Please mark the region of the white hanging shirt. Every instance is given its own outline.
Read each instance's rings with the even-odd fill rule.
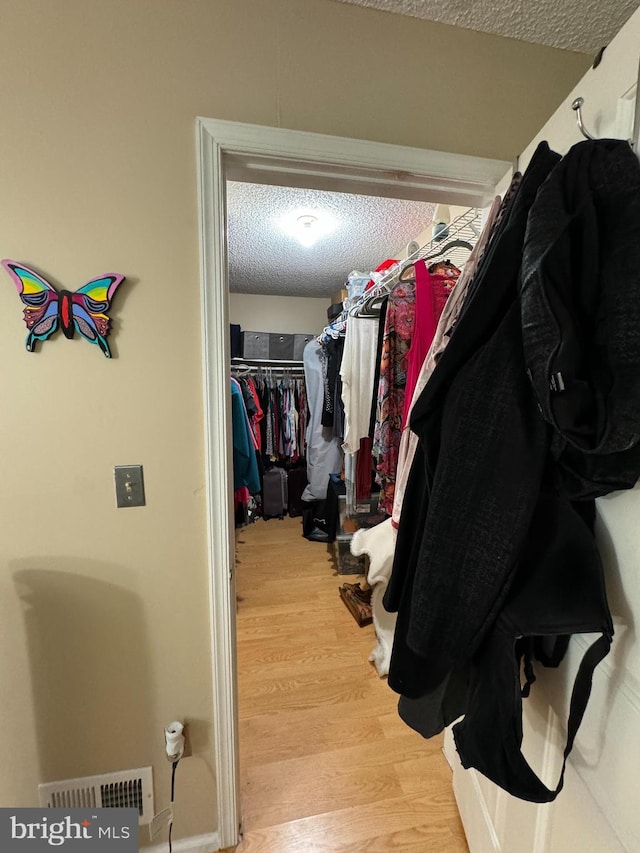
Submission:
[[[379,322],[379,318],[367,318],[349,317],[347,324],[344,348],[340,372],[343,384],[342,397],[345,413],[345,421],[343,449],[347,452],[354,453],[358,451],[361,439],[369,435],[369,430],[375,377]]]

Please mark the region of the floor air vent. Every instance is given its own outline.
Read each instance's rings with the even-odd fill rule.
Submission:
[[[95,776],[78,778],[47,783],[39,785],[40,803],[42,807],[67,808],[84,808],[99,807],[103,808],[128,807],[138,808],[140,825],[150,823],[154,813],[152,768],[148,767]]]

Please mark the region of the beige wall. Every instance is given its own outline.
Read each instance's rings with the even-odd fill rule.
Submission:
[[[229,298],[229,310],[230,322],[240,324],[243,330],[247,330],[286,333],[305,333],[309,332],[317,334],[327,325],[327,309],[330,303],[328,298],[316,298],[273,296],[261,296],[250,294],[230,293]]]
[[[0,715],[6,737],[0,773],[0,805],[35,804],[37,782],[151,764],[155,767],[158,810],[168,802],[170,768],[163,756],[162,726],[180,717],[190,721],[195,756],[183,762],[178,775],[176,837],[207,832],[216,828],[205,516],[200,319],[194,117],[199,115],[510,159],[538,128],[586,66],[587,58],[322,0],[5,0],[0,7],[2,104],[0,130],[0,255],[32,264],[60,285],[73,290],[98,273],[115,270],[128,276],[114,303],[113,361],[82,340],[66,341],[60,333],[32,354],[25,352],[21,304],[5,272],[0,277],[0,363],[3,367],[0,413]],[[148,506],[124,511],[115,508],[112,467],[130,463],[144,464]]]

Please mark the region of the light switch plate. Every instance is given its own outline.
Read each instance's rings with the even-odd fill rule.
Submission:
[[[145,506],[145,501],[143,474],[143,470],[142,465],[129,465],[127,466],[114,466],[117,507],[124,507]]]

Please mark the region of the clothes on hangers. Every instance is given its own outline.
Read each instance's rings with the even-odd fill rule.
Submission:
[[[334,339],[329,339],[322,347],[321,357],[323,366],[323,374],[325,382],[325,396],[322,417],[323,426],[331,428],[335,437],[342,440],[344,435],[344,407],[342,397],[342,381],[340,370],[344,348],[344,335]]]
[[[306,395],[303,377],[288,375],[275,372],[268,368],[264,371],[260,370],[253,380],[259,402],[262,407],[264,416],[260,423],[264,422],[261,448],[266,460],[270,462],[285,461],[295,463],[300,457],[304,457],[308,417]]]
[[[543,148],[530,163],[501,231],[492,242],[490,261],[483,265],[484,285],[476,283],[473,300],[459,319],[449,343],[411,412],[410,426],[420,438],[408,480],[398,531],[392,576],[385,597],[385,605],[399,614],[388,684],[400,693],[415,698],[437,687],[459,660],[467,658],[471,644],[482,641],[482,630],[505,598],[514,553],[521,547],[535,499],[535,478],[542,475],[546,430],[540,430],[537,409],[523,385],[522,353],[518,358],[517,331],[513,330],[520,264],[528,213],[539,187],[560,158]],[[490,366],[480,362],[487,342],[499,329],[510,306],[509,324],[495,342],[504,349],[491,357]],[[439,595],[432,594],[432,574],[439,579]],[[516,468],[514,461],[520,453],[520,442],[528,448]],[[472,404],[480,408],[482,419],[472,417]],[[499,573],[501,583],[496,590],[495,578]]]
[[[458,268],[448,263],[434,264],[429,272],[423,259],[419,259],[401,274],[400,280],[391,292],[388,300],[381,358],[380,377],[377,390],[377,415],[374,429],[373,454],[376,460],[377,480],[381,489],[379,508],[390,515],[393,509],[400,445],[410,402],[425,357],[436,329],[440,316],[460,273]],[[403,277],[413,272],[413,278]]]
[[[387,501],[386,507],[392,506],[392,517],[368,531],[362,531],[358,545],[352,544],[352,552],[357,555],[369,546],[364,542],[370,538],[373,548],[369,552],[371,560],[367,581],[374,589],[372,598],[373,618],[377,640],[371,659],[375,661],[379,674],[384,676],[388,674],[396,622],[396,614],[385,610],[383,600],[392,570],[396,536],[392,525],[397,528],[403,496],[417,441],[417,437],[405,422],[401,435],[399,448],[392,464],[397,465],[395,480],[388,478],[387,492],[380,497]],[[424,363],[413,394],[413,400],[420,394],[435,365],[437,356],[449,341],[448,333],[454,325],[457,314],[457,306],[462,304],[468,283],[475,271],[492,233],[503,203],[497,196],[489,212],[486,224],[464,267],[455,287],[447,299],[438,323],[435,335]],[[512,181],[511,187],[505,196],[505,204],[509,204],[516,181]],[[405,288],[411,282],[403,282]]]
[[[343,448],[349,464],[346,470],[347,507],[349,514],[354,511],[358,496],[363,498],[371,493],[372,466],[371,445],[369,434],[376,371],[377,342],[379,327],[379,317],[352,316],[348,322],[340,371],[342,382],[342,398],[345,415],[345,424]]]
[[[233,454],[234,490],[245,488],[252,494],[257,494],[260,490],[260,482],[256,452],[256,441],[252,432],[240,384],[233,376],[230,381],[232,412]]]
[[[265,363],[261,360],[254,364],[232,364],[233,374],[242,391],[252,430],[256,440],[258,449],[267,463],[281,461],[296,462],[299,457],[304,457],[308,416],[306,392],[304,380],[303,365],[289,364]]]
[[[418,439],[406,423],[402,433],[398,457],[392,517],[368,531],[361,531],[357,545],[354,539],[351,551],[357,556],[367,549],[371,560],[367,580],[373,588],[372,605],[377,644],[371,655],[381,676],[388,675],[396,623],[396,613],[385,611],[383,600],[392,570],[396,537],[393,527],[397,527],[405,487]],[[500,213],[509,203],[518,178],[515,178],[503,201],[497,196],[489,212],[485,226],[465,265],[456,285],[445,305],[433,340],[413,394],[414,400],[419,396],[434,368],[438,354],[445,348],[449,340],[448,333],[453,327],[457,313],[457,306],[462,304],[468,283],[474,273],[492,235]],[[404,698],[402,696],[400,708],[402,714]]]
[[[391,392],[398,391],[400,398],[396,423],[392,414],[378,418],[379,390],[384,402],[388,378],[383,376],[388,360],[389,333],[385,339],[388,288],[398,275],[398,260],[388,259],[369,275],[353,272],[346,283],[349,296],[345,310],[335,322],[329,325],[317,339],[323,348],[320,353],[323,370],[324,391],[323,426],[332,427],[335,435],[343,437],[344,452],[352,454],[348,464],[349,506],[355,503],[355,482],[360,483],[358,494],[370,494],[370,486],[364,487],[371,465],[368,449],[359,454],[360,444],[368,437],[373,441],[380,465],[379,480],[383,485],[382,508],[390,515],[393,502],[393,481],[403,415],[407,364],[402,362],[402,384]],[[460,271],[448,262],[442,262],[429,273],[431,303],[424,310],[430,319],[422,321],[421,329],[429,328],[432,333],[441,309],[442,298],[436,291],[446,278],[446,294]],[[405,344],[402,355],[409,351],[410,340],[414,340],[412,370],[417,375],[425,346],[421,340],[415,341],[413,325],[404,334]],[[415,282],[396,285],[410,289],[413,298],[415,293]],[[471,248],[471,244],[458,240],[460,244]],[[387,434],[392,435],[392,442],[387,442]],[[389,480],[389,485],[384,484],[385,474]],[[439,252],[429,257],[437,259]]]
[[[304,463],[308,414],[304,379],[295,367],[273,367],[260,365],[255,367],[255,375],[249,375],[250,368],[244,368],[241,375],[232,378],[232,382],[243,395],[247,423],[255,450],[259,478],[257,483],[253,480],[249,488],[240,486],[235,491],[236,526],[241,526],[265,513],[267,505],[265,490],[267,486],[265,475],[274,465],[285,470],[280,477],[288,483],[290,471],[296,470],[295,483],[300,485],[290,493],[291,500],[277,512],[288,511],[292,514],[299,514],[297,502],[304,486],[300,481],[303,477],[306,485],[306,467]],[[237,438],[234,431],[234,471],[239,468],[243,461],[238,459]],[[262,498],[254,500],[250,497],[262,491]]]
[[[306,393],[306,386],[304,381],[300,381],[295,384],[294,398],[295,400],[295,408],[297,416],[297,432],[298,446],[300,449],[300,454],[306,457],[307,435],[307,431],[309,419],[309,412]]]
[[[322,425],[326,427],[333,427],[334,419],[336,381],[336,377],[339,370],[339,365],[336,361],[335,356],[335,349],[329,350],[328,343],[323,345],[319,352],[322,365],[324,388],[324,395],[323,408],[321,418]]]
[[[369,430],[369,436],[372,442],[372,453],[377,418],[378,404],[378,391],[380,382],[382,367],[382,358],[384,342],[384,334],[386,326],[386,318],[388,303],[388,294],[380,299],[379,310],[377,340],[377,347],[375,359],[375,371],[370,419]]]
[[[249,422],[256,446],[259,452],[261,448],[261,432],[259,426],[260,422],[264,416],[257,394],[253,380],[247,376],[234,377],[240,386],[243,396]]]
[[[359,504],[364,501],[368,501],[371,497],[372,491],[373,469],[371,447],[372,445],[371,440],[368,436],[360,440],[360,446],[356,463],[355,482],[355,505]]]
[[[346,453],[357,453],[362,438],[368,437],[372,405],[374,380],[376,373],[376,364],[378,325],[378,318],[351,317],[347,325],[344,348],[340,370],[342,382],[342,397],[345,413],[345,426],[343,447]]]
[[[544,786],[522,756],[521,697],[527,697],[535,679],[534,665],[560,665],[572,633],[594,633],[600,635],[583,656],[574,684],[567,726],[566,762],[588,701],[594,668],[609,650],[613,633],[601,562],[593,534],[594,496],[634,485],[640,475],[640,342],[636,333],[640,286],[640,164],[625,142],[597,139],[577,144],[561,159],[542,142],[492,233],[456,316],[451,335],[423,388],[414,395],[409,427],[419,436],[402,506],[392,571],[383,602],[397,617],[388,683],[400,695],[399,712],[408,724],[429,737],[457,718],[454,735],[463,766],[474,767],[516,797],[535,802],[550,802],[563,787],[564,765],[557,786]]]
[[[373,439],[372,453],[376,461],[377,481],[380,487],[380,510],[390,514],[392,509],[396,470],[400,442],[406,382],[407,357],[414,331],[415,280],[405,281],[400,280],[395,286],[388,297],[380,362],[380,372],[377,393],[377,413]]]
[[[445,305],[460,274],[460,270],[449,263],[434,264],[428,270],[424,260],[417,260],[414,266],[415,274],[415,295],[413,333],[407,357],[407,376],[404,397],[402,429],[405,425],[409,408],[422,366],[436,331],[437,325]]]
[[[331,429],[322,426],[322,415],[324,407],[324,389],[325,385],[321,357],[322,346],[315,338],[306,345],[303,356],[306,389],[309,417],[306,433],[307,447],[307,466],[308,484],[303,493],[301,500],[311,502],[325,499],[330,475],[341,472],[342,467],[342,453],[339,440],[334,437]]]
[[[319,344],[324,344],[339,337],[344,335],[347,323],[347,312],[344,308],[340,314],[327,325],[316,339]]]
[[[483,257],[488,244],[498,228],[502,213],[509,208],[515,191],[520,183],[521,175],[516,173],[503,199],[496,197],[489,211],[484,229],[469,257],[457,282],[444,307],[428,352],[421,366],[404,423],[396,459],[396,473],[391,515],[394,527],[398,525],[408,476],[418,441],[418,436],[409,428],[408,419],[413,404],[421,393],[434,370],[439,359],[450,340],[459,313],[465,300],[468,288]]]
[[[350,495],[350,503],[360,504],[370,500],[374,486],[374,477],[375,471],[373,451],[373,440],[376,422],[377,406],[376,391],[380,381],[382,349],[387,305],[387,296],[381,300],[379,309],[380,314],[376,321],[378,325],[377,332],[377,345],[374,363],[375,371],[373,379],[373,391],[369,423],[368,435],[360,439],[360,445],[355,463],[355,496]]]

